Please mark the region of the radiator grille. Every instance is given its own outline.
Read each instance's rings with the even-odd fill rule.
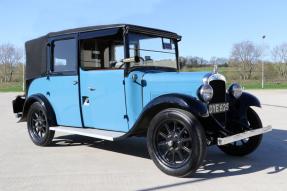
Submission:
[[[225,81],[219,80],[214,80],[208,83],[212,86],[213,90],[213,97],[211,101],[210,100],[210,104],[215,103],[221,103],[226,102],[226,86]],[[219,113],[217,114],[213,114],[214,117],[223,125],[225,124],[226,118],[226,113]]]

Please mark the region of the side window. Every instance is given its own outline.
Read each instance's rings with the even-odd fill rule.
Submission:
[[[52,71],[55,72],[75,72],[77,63],[76,41],[75,39],[70,39],[66,40],[62,40],[56,41],[54,42],[53,55],[53,67]]]
[[[98,38],[81,40],[80,45],[80,54],[81,58],[80,59],[82,68],[87,69],[93,70],[108,69],[117,69],[122,63],[121,61],[124,57],[124,47],[122,39],[116,36],[112,36],[110,37],[102,38]]]

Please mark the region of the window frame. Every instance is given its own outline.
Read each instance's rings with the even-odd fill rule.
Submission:
[[[158,68],[169,71],[174,71],[178,72],[182,69],[180,68],[179,55],[179,51],[178,44],[181,40],[181,38],[179,39],[173,38],[163,34],[154,34],[150,32],[145,32],[132,29],[127,31],[123,35],[125,47],[125,58],[129,58],[130,56],[129,46],[130,44],[129,39],[129,35],[132,34],[140,34],[152,36],[164,38],[169,38],[174,40],[175,51],[176,59],[176,63],[177,67],[176,69],[168,68],[157,67]],[[130,67],[130,64],[126,64],[125,67],[125,77],[126,77],[133,71],[138,70],[141,68],[139,67]],[[150,67],[149,67],[145,69],[149,69]],[[155,67],[151,67],[153,68],[155,68]]]
[[[106,37],[117,35],[121,35],[123,42],[123,47],[124,51],[123,53],[125,56],[125,44],[124,37],[121,32],[122,32],[120,28],[119,30],[118,28],[116,29],[105,29],[93,31],[91,32],[79,33],[78,44],[78,56],[79,54],[78,61],[79,67],[84,71],[88,71],[113,70],[125,70],[125,68],[105,68],[97,67],[99,68],[86,67],[82,65],[81,60],[81,41],[84,40],[100,39]]]
[[[77,35],[66,35],[64,36],[60,36],[54,37],[49,39],[49,45],[48,60],[49,65],[47,66],[49,75],[54,76],[71,76],[78,75],[78,65],[79,67],[78,60],[79,56],[78,55],[78,40]],[[73,71],[54,71],[54,52],[55,42],[61,41],[65,41],[66,40],[74,40],[75,46],[75,50],[74,54],[75,58],[75,66]]]

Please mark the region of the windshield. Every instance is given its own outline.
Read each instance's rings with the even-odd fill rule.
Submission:
[[[141,66],[164,67],[172,68],[177,69],[176,54],[176,50],[174,40],[165,38],[146,35],[140,34],[136,34],[130,33],[129,36],[129,51],[130,57],[137,57],[137,55],[140,59],[140,62],[130,64],[130,67]]]

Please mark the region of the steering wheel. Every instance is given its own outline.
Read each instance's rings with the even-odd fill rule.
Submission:
[[[140,63],[141,61],[143,65],[145,61],[143,57],[138,57],[140,61]],[[122,64],[118,67],[120,69],[126,64],[128,63],[124,63]],[[138,63],[138,62],[137,61],[137,63]]]

